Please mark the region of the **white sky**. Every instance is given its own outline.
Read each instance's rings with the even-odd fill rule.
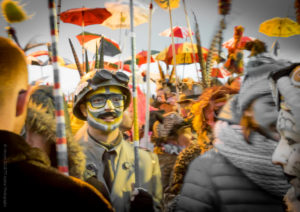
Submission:
[[[230,13],[226,18],[227,27],[223,34],[223,41],[230,39],[233,35],[234,26],[241,25],[245,28],[244,35],[258,38],[266,43],[270,52],[272,44],[277,38],[280,44],[280,58],[288,59],[294,61],[300,61],[300,35],[284,38],[269,37],[263,34],[258,32],[259,24],[268,19],[275,17],[288,17],[295,20],[295,12],[293,6],[294,0],[232,0],[232,5]],[[23,47],[33,36],[37,40],[46,42],[50,41],[49,19],[49,13],[47,4],[47,0],[22,0],[28,14],[34,14],[33,18],[22,23],[12,24],[16,30],[18,38]],[[195,31],[194,17],[191,12],[194,12],[198,21],[200,28],[202,46],[208,48],[213,36],[216,31],[221,17],[218,13],[218,0],[186,0],[187,8],[192,30]],[[170,27],[169,14],[158,7],[154,2],[155,8],[152,23],[152,49],[161,51],[166,47],[171,44],[171,38],[159,36],[159,33]],[[59,49],[58,49],[59,55],[72,61],[74,61],[69,44],[68,39],[70,37],[81,61],[81,47],[75,36],[81,32],[81,27],[72,24],[60,23]],[[67,94],[73,91],[79,80],[78,71],[61,68],[61,72],[62,90]],[[104,0],[62,0],[61,12],[72,8],[87,7],[104,7]],[[135,27],[136,37],[136,53],[148,49],[148,24],[143,24]],[[99,25],[94,25],[85,27],[86,31],[102,34],[116,41],[120,41],[120,30],[112,30],[106,27]],[[41,77],[43,71],[43,76],[50,76],[46,81],[52,82],[52,69],[48,67],[30,67],[30,81],[35,80]],[[181,7],[172,11],[173,19],[173,25],[186,26],[186,22],[183,7],[181,2]],[[125,49],[122,56],[125,59],[130,56],[130,48],[131,44],[129,38],[125,36],[127,30],[122,30],[121,33],[125,41]],[[187,76],[197,79],[194,65],[184,66],[185,78]],[[0,36],[7,36],[5,29],[6,24],[2,16],[0,18]],[[155,63],[151,67],[151,73],[157,73],[157,69]],[[182,77],[182,71],[183,67],[178,67],[178,75]],[[139,0],[149,5],[150,0]],[[182,39],[175,39],[176,42],[182,42]],[[118,60],[120,56],[116,56],[113,60]],[[89,59],[93,56],[89,54]],[[147,67],[142,67],[143,70]],[[33,49],[35,51],[40,49]]]

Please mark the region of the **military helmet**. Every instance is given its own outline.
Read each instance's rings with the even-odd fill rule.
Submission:
[[[116,86],[120,88],[125,95],[126,97],[124,107],[125,110],[129,105],[131,100],[131,93],[128,86],[129,78],[125,73],[118,71],[114,73],[105,69],[99,69],[90,72],[83,76],[79,84],[76,89],[74,96],[73,113],[76,117],[82,120],[86,120],[86,118],[82,113],[80,109],[80,105],[87,99],[84,98],[88,95],[87,94],[96,90],[101,87],[110,86]]]

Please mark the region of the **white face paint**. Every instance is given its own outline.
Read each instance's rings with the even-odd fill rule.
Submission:
[[[116,95],[122,95],[122,91],[118,87],[114,86],[106,86],[108,87],[103,87],[89,94],[86,98],[91,99],[86,103],[87,107],[87,118],[88,124],[95,128],[105,132],[109,132],[114,130],[119,127],[121,123],[123,118],[124,104],[124,100],[116,100]],[[93,98],[99,96],[111,96],[107,99],[106,97],[103,102],[103,98]],[[95,107],[95,105],[99,105],[99,107]]]

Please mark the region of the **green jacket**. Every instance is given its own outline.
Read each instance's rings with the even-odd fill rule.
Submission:
[[[134,145],[124,140],[122,140],[120,144],[115,147],[117,154],[114,165],[115,169],[115,175],[111,193],[110,194],[111,203],[117,212],[129,211],[130,196],[132,191],[132,185],[135,181],[134,160]],[[153,153],[140,149],[139,150],[139,165],[140,187],[146,189],[153,198],[156,212],[161,210],[162,196],[162,192],[161,173],[157,155]],[[86,165],[88,166],[92,163],[96,168],[96,173],[97,179],[106,185],[103,176],[102,155],[106,148],[94,140],[90,136],[82,135],[78,141],[83,146],[86,157]]]

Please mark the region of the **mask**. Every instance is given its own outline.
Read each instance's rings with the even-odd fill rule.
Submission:
[[[107,87],[102,87],[95,91],[89,94],[87,97],[88,100],[86,104],[87,108],[87,118],[88,124],[95,128],[105,132],[109,132],[114,130],[119,127],[122,121],[124,108],[125,97],[122,92],[118,87],[114,86],[105,86]]]

